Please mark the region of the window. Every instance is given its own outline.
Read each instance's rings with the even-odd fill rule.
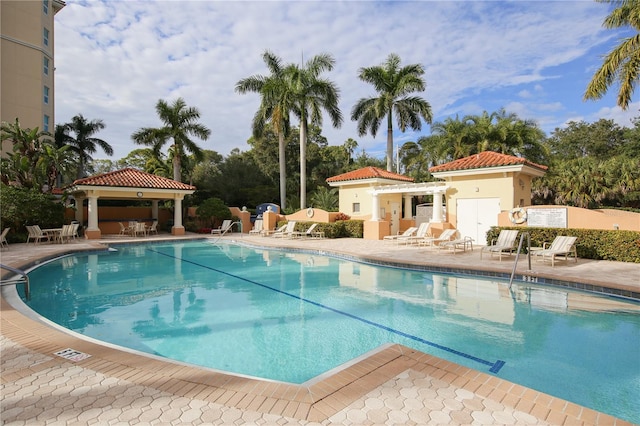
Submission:
[[[43,63],[43,71],[45,75],[49,75],[49,58],[45,57],[44,56]]]
[[[49,0],[43,0],[43,10],[44,14],[48,14],[49,2]]]
[[[49,117],[48,115],[44,115],[43,120],[43,131],[48,132],[49,130]]]
[[[48,46],[49,44],[49,30],[46,28],[44,28],[43,33],[43,42],[45,46]]]
[[[44,103],[47,104],[49,103],[49,87],[45,86],[44,87]]]
[[[360,203],[353,203],[352,208],[353,213],[359,213],[360,211]]]

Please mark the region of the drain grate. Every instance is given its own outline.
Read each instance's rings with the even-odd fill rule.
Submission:
[[[54,354],[61,357],[74,362],[78,362],[85,359],[90,357],[91,355],[82,352],[69,348],[62,350],[55,353]]]

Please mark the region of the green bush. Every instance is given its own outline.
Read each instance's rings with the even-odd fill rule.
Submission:
[[[363,238],[363,232],[364,222],[361,220],[346,220],[344,221],[337,221],[333,223],[318,223],[315,230],[320,232],[324,232],[326,238]],[[297,222],[294,231],[299,232],[306,232],[313,222]],[[277,223],[276,228],[277,229],[286,224],[288,221],[281,221]]]
[[[60,228],[64,223],[64,216],[65,208],[63,204],[52,196],[48,194],[44,194],[36,190],[9,186],[2,184],[0,187],[0,229],[11,228],[7,237],[8,242],[12,243],[19,242],[25,242],[28,234],[25,225],[38,225],[42,228]]]
[[[229,209],[221,199],[213,197],[205,200],[196,209],[196,214],[200,220],[211,225],[220,225],[224,219],[232,219],[232,215]]]
[[[487,244],[496,239],[501,229],[514,229],[530,233],[531,247],[541,247],[545,242],[550,243],[559,235],[577,236],[576,247],[578,257],[588,259],[618,261],[634,263],[640,263],[640,232],[631,231],[609,230],[575,229],[552,228],[492,227],[487,234]],[[524,239],[523,246],[527,245]]]

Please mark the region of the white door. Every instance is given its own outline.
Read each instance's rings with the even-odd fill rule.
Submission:
[[[500,202],[499,198],[482,198],[478,199],[457,199],[457,228],[462,236],[468,236],[474,239],[474,244],[481,245],[486,245],[486,234],[492,226],[497,226],[498,222],[498,215],[500,212]]]
[[[391,235],[395,235],[397,234],[399,230],[400,208],[400,204],[398,203],[391,203]]]

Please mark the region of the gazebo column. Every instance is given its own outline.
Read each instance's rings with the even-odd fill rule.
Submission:
[[[154,220],[158,220],[158,204],[159,206],[158,200],[152,200],[152,219]]]
[[[171,231],[172,235],[185,235],[185,230],[182,224],[182,198],[175,197],[174,201],[175,205],[174,206],[174,225]]]
[[[85,232],[85,238],[90,239],[101,239],[101,231],[98,225],[98,196],[90,195],[88,198],[88,226]]]
[[[379,197],[377,193],[373,193],[375,194],[372,194],[372,208],[371,221],[378,221],[380,220],[379,215],[380,208]]]
[[[408,220],[412,219],[412,198],[414,198],[410,195],[403,195],[404,205],[404,213],[403,218]]]
[[[443,192],[439,191],[435,191],[433,195],[433,203],[432,218],[431,223],[442,223],[442,218],[443,208],[442,204],[443,200]]]

